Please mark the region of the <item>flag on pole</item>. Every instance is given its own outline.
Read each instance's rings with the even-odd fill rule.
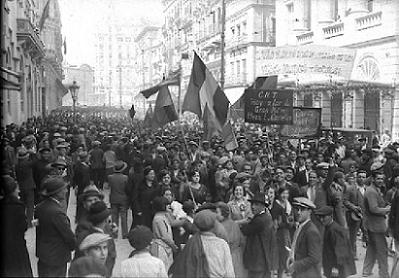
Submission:
[[[159,90],[155,104],[155,106],[153,118],[153,126],[156,127],[162,127],[166,124],[173,121],[178,120],[178,116],[173,102],[171,96],[168,86],[162,86]]]
[[[51,0],[47,0],[47,2],[43,10],[43,12],[40,19],[39,24],[39,29],[42,30],[46,19],[49,17],[49,4]]]
[[[203,119],[206,105],[208,107],[210,115],[214,117],[218,122],[221,128],[226,123],[229,109],[229,102],[226,96],[209,70],[194,51],[194,60],[187,92],[183,104],[182,111],[189,111],[198,115],[200,119]]]
[[[217,134],[221,134],[224,140],[225,146],[229,150],[236,148],[237,144],[234,133],[229,120],[229,101],[221,88],[207,67],[199,57],[195,51],[194,53],[194,60],[187,92],[184,99],[182,110],[192,112],[198,115],[201,120],[202,118],[204,125],[204,136],[208,139]]]

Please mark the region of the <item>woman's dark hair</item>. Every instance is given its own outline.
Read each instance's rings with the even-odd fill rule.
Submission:
[[[241,182],[237,181],[235,182],[234,182],[232,190],[233,195],[234,195],[235,189],[238,187],[242,187],[243,189],[243,193],[244,197],[247,193],[246,194],[246,189],[245,187]]]
[[[167,170],[163,169],[163,171],[162,169],[159,175],[159,179],[161,180],[167,175],[168,175],[170,176],[170,172]]]
[[[220,210],[222,215],[224,218],[228,218],[230,216],[231,210],[230,208],[226,203],[222,202],[217,202],[216,205]]]
[[[152,204],[154,212],[157,212],[166,211],[168,203],[169,203],[167,199],[165,197],[161,197],[157,196],[159,197],[155,197]]]
[[[152,167],[148,166],[146,167],[145,167],[144,171],[144,175],[145,177],[153,170]]]
[[[278,189],[276,193],[276,198],[280,200],[281,198],[281,196],[284,191],[288,191],[289,193],[289,191],[286,187],[282,187]]]
[[[168,191],[169,191],[173,194],[171,195],[174,195],[173,189],[169,186],[163,186],[161,189],[161,196],[162,196]]]
[[[191,180],[193,176],[197,173],[200,174],[200,172],[198,170],[194,169],[192,170],[188,173],[188,178]]]

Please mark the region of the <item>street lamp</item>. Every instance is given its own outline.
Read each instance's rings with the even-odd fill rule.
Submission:
[[[73,118],[74,124],[76,121],[76,109],[77,93],[80,87],[81,86],[78,86],[76,81],[74,80],[72,84],[72,85],[69,86],[69,90],[70,90],[73,102]]]

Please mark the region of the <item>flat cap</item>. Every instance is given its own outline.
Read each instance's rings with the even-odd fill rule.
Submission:
[[[333,213],[333,208],[330,206],[324,206],[314,211],[314,214],[317,215],[321,216],[332,215]]]
[[[316,207],[314,203],[310,200],[304,197],[297,197],[295,198],[294,199],[293,206],[297,206],[306,208],[311,209],[315,209]]]
[[[107,234],[101,233],[92,233],[85,237],[81,244],[80,244],[79,248],[81,251],[89,249],[91,247],[98,246],[98,245],[108,241],[108,240],[112,238]]]
[[[195,214],[194,220],[194,224],[202,231],[208,231],[212,229],[215,225],[216,219],[216,214],[213,212],[209,210],[203,210]]]

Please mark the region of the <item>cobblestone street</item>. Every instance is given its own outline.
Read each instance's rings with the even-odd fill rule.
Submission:
[[[117,257],[115,266],[113,272],[113,277],[120,277],[120,264],[122,260],[126,259],[131,251],[131,247],[127,239],[122,239],[119,232],[119,238],[115,240],[117,251]],[[32,266],[32,269],[35,277],[37,277],[37,259],[35,255],[35,231],[33,227],[27,231],[26,236],[27,245]],[[358,240],[358,256],[359,258],[356,262],[357,272],[358,274],[350,277],[363,277],[361,272],[365,255],[365,250],[362,246],[361,242]],[[70,203],[68,209],[68,215],[71,221],[73,232],[75,229],[76,225],[74,221],[74,217],[76,208],[76,198],[74,194],[71,194]],[[368,278],[378,278],[378,267],[379,266],[375,265],[374,270],[374,274]],[[105,196],[105,201],[108,203],[109,190],[107,188],[104,190]],[[128,226],[129,228],[132,220],[130,210],[128,216]],[[388,262],[389,264],[389,269],[391,269],[392,262],[392,258],[390,257]]]

